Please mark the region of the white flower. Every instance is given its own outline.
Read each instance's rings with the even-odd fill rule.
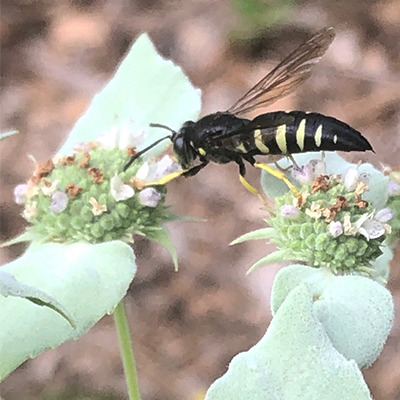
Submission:
[[[172,157],[166,155],[158,161],[153,163],[146,162],[141,166],[137,172],[135,177],[141,181],[154,182],[159,180],[165,176],[171,173],[178,171],[182,169],[179,163],[173,161]]]
[[[143,130],[139,130],[132,120],[113,125],[112,127],[103,134],[96,139],[103,147],[110,148],[117,147],[123,149],[130,147],[136,147],[141,144],[143,140],[147,134],[147,132]]]
[[[339,221],[331,221],[329,225],[329,230],[330,234],[334,237],[336,237],[340,236],[343,232],[343,227],[341,222]]]
[[[358,233],[364,234],[363,233],[362,228],[361,228],[363,224],[367,219],[371,217],[372,214],[368,213],[364,213],[356,222],[352,224],[350,220],[350,215],[346,215],[344,218],[343,226],[344,234],[354,236]]]
[[[366,213],[361,216],[355,223],[351,224],[350,220],[350,216],[345,216],[343,225],[344,229],[344,234],[354,236],[357,234],[362,234],[367,240],[374,239],[378,238],[387,233],[391,233],[391,229],[390,225],[386,224],[384,220],[390,217],[390,213],[387,209],[383,209],[374,216],[374,213]]]
[[[110,184],[110,191],[113,198],[117,201],[125,200],[130,198],[134,196],[135,191],[134,190],[131,186],[124,184],[121,178],[120,178],[116,173],[112,179],[111,177]]]
[[[314,219],[319,219],[322,215],[323,210],[319,204],[314,201],[313,201],[310,206],[310,208],[308,208],[305,210],[305,214]]]
[[[102,214],[107,211],[107,206],[103,204],[101,204],[93,197],[92,196],[89,200],[89,202],[92,206],[92,211],[93,215],[97,216]]]
[[[350,192],[350,190],[354,190],[357,186],[359,182],[359,177],[358,170],[355,168],[349,168],[346,173],[344,180],[344,185]]]
[[[41,189],[42,193],[46,196],[49,196],[56,192],[58,184],[60,183],[60,180],[57,179],[53,182],[52,182],[50,186],[43,186]]]
[[[299,167],[294,165],[291,172],[292,177],[298,181],[303,184],[312,184],[315,179],[322,174],[325,174],[326,168],[324,161],[320,160],[311,160],[306,164]]]
[[[32,201],[26,206],[23,212],[23,217],[28,220],[33,217],[34,217],[38,214],[37,203],[36,201]]]
[[[156,207],[161,199],[161,194],[155,189],[151,187],[149,187],[142,190],[139,194],[139,201],[140,201],[142,205],[150,207]]]
[[[378,221],[371,219],[367,219],[363,224],[359,232],[369,240],[370,239],[374,239],[378,238],[386,233],[386,230],[384,224],[383,224]]]
[[[289,218],[296,218],[299,214],[299,209],[296,207],[292,205],[284,205],[280,207],[280,212],[281,216]]]
[[[57,191],[52,194],[51,199],[50,211],[57,213],[64,211],[67,206],[68,202],[68,197],[66,193],[59,191]]]
[[[27,202],[27,198],[28,186],[27,184],[18,184],[14,189],[14,199],[17,204],[24,204]]]

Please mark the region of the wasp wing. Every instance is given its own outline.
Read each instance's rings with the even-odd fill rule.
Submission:
[[[313,65],[317,63],[328,48],[335,36],[334,28],[326,28],[313,36],[290,54],[276,67],[254,86],[231,107],[228,112],[234,114],[242,114],[259,107],[269,105],[293,91],[302,83],[310,77]]]

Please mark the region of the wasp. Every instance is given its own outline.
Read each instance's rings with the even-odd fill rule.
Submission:
[[[252,119],[241,118],[241,115],[258,108],[267,106],[292,92],[301,84],[310,77],[312,68],[327,50],[335,36],[334,28],[326,28],[316,34],[291,53],[226,111],[207,115],[197,121],[186,121],[177,132],[162,124],[150,124],[150,126],[163,128],[169,130],[171,134],[160,139],[133,156],[125,166],[124,171],[141,155],[165,139],[170,139],[173,144],[173,151],[183,170],[167,175],[159,181],[149,183],[149,185],[164,184],[181,175],[186,177],[195,175],[210,162],[222,164],[233,162],[238,165],[241,183],[249,190],[258,195],[258,190],[245,180],[246,171],[245,162],[255,167],[263,169],[286,182],[293,192],[299,193],[282,172],[255,160],[256,155],[276,155],[291,156],[291,154],[314,151],[362,151],[373,150],[369,142],[362,134],[345,123],[329,116],[301,111],[279,111],[264,113]],[[197,158],[199,162],[195,166]]]

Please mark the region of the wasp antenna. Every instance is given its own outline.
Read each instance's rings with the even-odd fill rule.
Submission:
[[[131,158],[128,163],[124,166],[123,171],[125,172],[135,160],[136,160],[149,150],[151,149],[161,142],[166,139],[171,139],[171,136],[169,135],[164,137],[163,137],[154,142],[150,145],[144,149],[140,151],[133,156]]]
[[[167,130],[174,134],[178,133],[171,128],[165,125],[160,124],[156,123],[150,123],[149,126],[151,127],[162,128]]]

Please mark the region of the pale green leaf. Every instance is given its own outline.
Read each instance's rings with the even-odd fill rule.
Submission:
[[[5,247],[20,243],[32,241],[40,242],[39,241],[44,239],[31,231],[26,231],[21,234],[1,244],[0,247]]]
[[[393,259],[394,255],[392,250],[386,245],[385,245],[381,247],[382,253],[383,251],[382,255],[372,262],[371,264],[375,272],[376,276],[381,278],[383,282],[387,282],[389,278],[390,270],[390,264]]]
[[[19,133],[19,131],[17,130],[11,130],[9,131],[8,131],[0,133],[0,141],[12,136],[13,136]]]
[[[273,235],[274,230],[275,229],[267,227],[269,228],[264,228],[249,232],[240,236],[236,239],[231,242],[230,245],[233,245],[241,243],[247,241],[251,240],[268,239],[272,237]]]
[[[66,321],[50,309],[38,306],[21,298],[14,297],[0,298],[0,352],[1,356],[0,371],[0,379],[2,379],[29,357],[33,357],[46,349],[53,348],[68,340],[76,339],[85,333],[101,318],[107,313],[111,313],[124,296],[132,280],[136,270],[132,249],[125,243],[117,241],[94,245],[82,243],[67,245],[52,243],[31,245],[23,256],[1,268],[2,270],[12,274],[15,278],[48,294],[56,299],[58,303],[62,304],[78,327],[74,330]]]
[[[358,276],[336,276],[324,269],[317,269],[300,265],[291,265],[280,270],[275,279],[272,291],[271,302],[272,311],[275,315],[284,303],[287,296],[300,285],[306,284],[314,297],[314,309],[319,320],[323,325],[335,348],[346,358],[355,360],[361,369],[372,364],[380,354],[392,326],[394,308],[392,297],[389,291],[380,284],[369,278]]]
[[[313,296],[306,285],[302,284],[291,292],[276,314],[263,338],[251,349],[234,357],[229,366],[227,373],[212,384],[207,393],[205,400],[267,400],[296,400],[300,399],[315,400],[372,400],[369,391],[355,362],[346,360],[333,346],[314,312]]]
[[[11,274],[5,271],[3,267],[0,271],[0,295],[5,297],[10,296],[20,297],[32,302],[39,306],[44,306],[54,310],[67,320],[74,329],[76,326],[72,319],[68,314],[68,311],[53,297],[33,287],[20,282]]]
[[[152,232],[146,232],[146,237],[162,245],[170,254],[172,258],[175,270],[176,271],[178,271],[178,259],[176,250],[171,240],[169,233],[167,229],[163,227]]]
[[[125,125],[128,121],[131,129],[139,133],[143,130],[150,133],[138,148],[143,148],[157,139],[166,135],[166,131],[158,128],[149,128],[149,123],[159,123],[167,125],[176,130],[187,120],[197,118],[201,107],[200,91],[195,89],[179,67],[161,57],[157,52],[148,36],[144,33],[136,41],[120,65],[114,76],[101,92],[94,97],[87,111],[78,121],[71,132],[67,140],[58,153],[65,154],[71,153],[74,146],[78,143],[91,141],[108,131],[111,127]],[[159,145],[155,151],[162,152],[169,143],[166,141]]]
[[[255,263],[248,269],[247,274],[248,274],[261,267],[264,266],[274,263],[281,262],[287,258],[288,256],[286,250],[278,250],[271,253],[259,260]]]

